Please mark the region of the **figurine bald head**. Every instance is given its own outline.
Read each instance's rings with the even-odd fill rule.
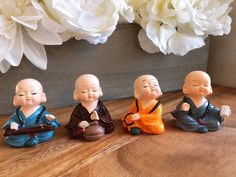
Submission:
[[[191,96],[198,97],[196,96],[202,97],[206,97],[206,96],[211,94],[213,91],[212,92],[211,81],[210,77],[206,72],[200,71],[193,71],[186,75],[183,87],[183,93],[189,96]]]
[[[13,100],[13,104],[16,106],[28,107],[32,107],[40,105],[40,103],[46,102],[46,94],[43,92],[43,88],[40,82],[34,79],[28,78],[30,79],[24,79],[18,82],[15,89],[15,95]]]
[[[142,75],[137,78],[134,83],[134,95],[136,99],[145,100],[154,100],[158,98],[158,97],[162,95],[161,89],[160,89],[158,80],[152,75]]]
[[[102,90],[100,86],[100,83],[98,79],[95,75],[89,74],[84,74],[80,76],[79,76],[76,81],[75,85],[74,96],[73,96],[75,100],[78,100],[82,102],[90,102],[97,101],[99,97],[100,97],[103,95]]]

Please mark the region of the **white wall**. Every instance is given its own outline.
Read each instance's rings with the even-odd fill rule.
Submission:
[[[232,19],[232,28],[230,33],[231,34],[218,37],[212,36],[210,42],[209,60],[208,65],[208,71],[212,79],[212,82],[215,84],[227,86],[234,87],[236,88],[236,1],[235,1],[230,5],[234,8],[233,9],[230,13],[230,15]]]

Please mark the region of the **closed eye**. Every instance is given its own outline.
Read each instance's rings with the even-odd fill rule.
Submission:
[[[39,93],[33,92],[32,95],[35,95]]]

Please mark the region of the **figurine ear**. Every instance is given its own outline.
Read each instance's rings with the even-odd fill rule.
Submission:
[[[208,94],[212,94],[213,92],[212,86],[210,89],[210,93]]]
[[[101,87],[99,87],[99,95],[100,97],[104,95],[103,94]]]
[[[19,107],[19,103],[17,99],[17,98],[16,94],[13,99],[13,105],[17,107],[18,105]]]
[[[184,84],[182,90],[183,93],[186,94],[188,93],[188,90],[186,84]]]
[[[137,90],[134,90],[134,96],[136,99],[140,99],[140,98],[139,94]]]
[[[76,90],[74,90],[73,94],[73,98],[74,100],[78,100],[79,98],[78,91]]]
[[[43,91],[41,101],[43,103],[47,101],[46,95]]]

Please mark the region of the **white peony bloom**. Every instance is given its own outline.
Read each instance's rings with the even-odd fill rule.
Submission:
[[[43,17],[41,21],[42,24],[49,27],[49,28],[54,30],[54,32],[59,33],[63,41],[63,42],[68,40],[73,37],[73,33],[68,30],[72,27],[67,23],[66,23],[64,15],[62,14],[52,7],[52,0],[31,0],[34,7],[42,13]]]
[[[162,53],[167,54],[173,53],[177,55],[184,55],[191,50],[202,47],[205,43],[204,42],[205,37],[210,34],[215,35],[221,35],[229,33],[231,23],[231,19],[228,15],[230,10],[229,5],[233,0],[222,1],[224,0],[207,0],[205,1],[199,0],[141,0],[139,1],[131,0],[131,3],[134,7],[135,16],[135,20],[146,32],[147,38],[143,36],[143,33],[139,33],[139,39],[141,47],[148,52],[152,52],[160,50]],[[159,49],[155,50],[153,47],[147,40],[149,40]]]
[[[47,58],[45,50],[43,45],[48,45],[63,44],[60,36],[47,26],[41,23],[42,15],[38,10],[33,7],[30,0],[5,0],[0,2],[0,44],[2,48],[0,52],[0,68],[1,72],[5,72],[9,69],[10,65],[15,66],[19,65],[24,53],[27,58],[36,66],[42,69],[46,69],[47,65]]]
[[[75,38],[79,40],[84,39],[93,44],[104,43],[106,42],[108,38],[113,32],[116,28],[119,18],[119,14],[123,16],[128,22],[132,22],[134,18],[133,9],[132,7],[128,5],[127,0],[77,0],[78,1],[73,0],[69,0],[65,1],[61,0],[45,0],[47,6],[51,13],[56,15],[60,22],[66,25],[68,29]],[[67,36],[71,36],[67,33],[63,33]]]
[[[229,6],[232,1],[233,3],[233,0],[213,0],[215,1],[209,0],[203,0],[205,1],[199,0],[189,0],[190,5],[189,8],[189,12],[191,13],[192,19],[190,25],[194,32],[198,35],[206,35],[204,36],[211,35],[220,35],[227,34],[230,32],[231,28],[231,24],[232,20],[228,14],[229,13],[231,9]]]

